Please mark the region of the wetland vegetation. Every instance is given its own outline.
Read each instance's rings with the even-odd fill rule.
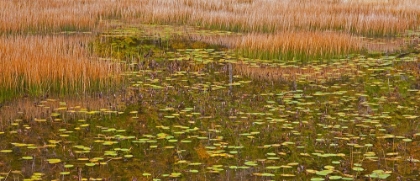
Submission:
[[[420,124],[419,120],[420,92],[420,21],[419,1],[411,0],[392,1],[364,0],[353,1],[337,0],[268,1],[260,0],[185,0],[163,1],[146,0],[64,1],[51,0],[29,1],[0,1],[0,6],[13,11],[0,13],[0,180],[417,180],[420,176]]]

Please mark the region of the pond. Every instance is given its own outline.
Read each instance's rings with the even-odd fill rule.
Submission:
[[[40,112],[40,117],[27,117],[24,111],[20,112],[18,118],[2,125],[0,135],[0,178],[19,180],[140,180],[370,180],[414,180],[419,177],[420,139],[418,108],[420,102],[419,67],[418,57],[412,56],[405,57],[385,56],[371,58],[360,55],[351,55],[346,58],[326,60],[282,62],[247,58],[226,47],[169,36],[139,36],[142,32],[132,27],[130,33],[103,33],[92,45],[92,49],[102,56],[126,60],[126,72],[121,76],[125,77],[127,87],[118,94],[104,98],[107,102],[103,108],[93,109],[78,105],[71,105],[58,99],[46,99],[35,104],[36,110]]]

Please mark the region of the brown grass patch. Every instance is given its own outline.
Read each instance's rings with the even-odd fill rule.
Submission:
[[[257,35],[253,34],[244,36],[236,45],[239,49],[250,50],[251,56],[249,57],[255,57],[255,55],[260,58],[269,59],[278,59],[289,60],[293,58],[301,59],[318,58],[327,58],[351,53],[360,49],[358,39],[347,34],[328,32],[283,32],[273,35],[263,35],[259,34]]]
[[[117,75],[120,71],[120,67],[112,62],[101,61],[94,57],[87,51],[88,47],[89,38],[85,36],[68,36],[62,35],[40,36],[16,36],[0,37],[0,73],[2,76],[0,80],[0,87],[4,90],[8,90],[10,94],[42,95],[50,93],[60,93],[64,94],[73,93],[86,93],[91,89],[95,90],[106,89],[118,82],[118,78],[112,77],[110,75]]]
[[[383,1],[375,0],[361,0],[357,1],[337,0],[310,0],[288,1],[244,0],[171,0],[164,1],[148,0],[92,0],[88,1],[84,0],[65,1],[61,0],[40,0],[34,1],[15,0],[11,1],[1,1],[0,6],[5,10],[0,13],[0,32],[25,32],[74,31],[95,30],[102,27],[106,19],[120,19],[127,22],[158,23],[162,24],[169,23],[177,23],[249,32],[269,32],[305,30],[340,30],[353,33],[375,35],[386,35],[400,33],[408,29],[416,29],[420,23],[420,2],[416,0],[387,0]]]
[[[345,33],[329,32],[314,32],[308,31],[288,32],[289,31],[272,34],[264,34],[260,33],[244,34],[220,35],[203,35],[191,34],[190,38],[196,41],[201,41],[212,44],[216,44],[239,50],[240,55],[252,58],[267,59],[284,60],[288,61],[294,59],[303,60],[324,58],[331,58],[357,52],[362,48],[363,43],[361,38],[355,37]]]

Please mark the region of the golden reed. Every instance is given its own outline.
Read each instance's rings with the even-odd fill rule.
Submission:
[[[297,30],[335,30],[365,35],[387,35],[399,33],[405,30],[418,28],[420,19],[420,1],[416,0],[304,0],[293,1],[291,0],[281,1],[251,0],[127,0],[41,0],[34,1],[17,0],[0,1],[0,7],[4,7],[0,14],[0,32],[4,33],[19,32],[44,32],[68,30],[82,31],[87,30],[93,30],[101,27],[99,22],[106,19],[120,19],[127,22],[134,21],[138,23],[170,23],[196,25],[248,32],[279,32]]]
[[[0,38],[0,73],[1,77],[0,82],[0,86],[4,91],[8,91],[13,94],[33,94],[37,95],[46,94],[50,92],[70,93],[74,92],[83,93],[90,89],[98,89],[106,87],[112,82],[118,82],[118,79],[113,81],[111,75],[119,74],[120,70],[118,66],[111,62],[101,61],[96,58],[91,57],[87,49],[89,39],[84,36],[48,35],[49,36],[37,35],[29,35],[25,36],[9,36]]]

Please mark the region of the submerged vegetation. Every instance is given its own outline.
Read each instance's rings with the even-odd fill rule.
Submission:
[[[0,1],[0,7],[7,7],[5,12],[0,12],[0,180],[139,180],[402,180],[414,180],[420,177],[420,122],[418,109],[420,100],[420,34],[418,30],[420,11],[415,0],[388,1],[368,0],[347,1],[343,0],[287,1],[243,0],[190,0],[158,1],[151,0],[59,1],[54,0],[24,1]]]
[[[308,61],[315,59],[345,58],[347,54],[359,53],[369,49],[371,43],[367,43],[359,36],[378,37],[385,37],[385,45],[390,37],[404,38],[406,30],[418,30],[420,15],[420,10],[416,8],[419,4],[417,0],[387,1],[368,0],[350,1],[339,0],[293,1],[229,0],[194,1],[188,0],[165,1],[143,0],[124,0],[116,2],[112,0],[100,1],[87,1],[83,0],[71,1],[42,0],[37,1],[0,1],[0,6],[8,10],[0,13],[0,32],[4,44],[14,44],[8,41],[56,41],[59,33],[67,34],[66,38],[77,45],[67,45],[76,51],[87,51],[75,49],[85,49],[85,43],[94,35],[104,30],[118,26],[122,23],[135,25],[139,23],[144,24],[165,24],[197,26],[215,31],[225,30],[234,31],[237,36],[223,36],[206,38],[207,43],[221,45],[238,50],[241,54],[250,58],[267,59]],[[38,69],[40,73],[30,74],[28,70],[23,77],[20,73],[14,72],[21,77],[13,83],[3,80],[8,88],[1,88],[4,95],[0,100],[10,97],[22,96],[26,94],[37,95],[41,92],[52,91],[49,84],[60,85],[60,89],[69,89],[61,92],[75,93],[79,90],[91,89],[88,84],[95,84],[94,89],[112,86],[104,85],[104,79],[94,78],[87,83],[86,77],[80,79],[86,81],[77,86],[70,80],[75,78],[63,72],[52,73],[47,70]],[[58,50],[47,54],[57,53],[67,57],[71,50],[66,50],[65,45],[60,46],[53,42],[42,45],[50,50]],[[32,81],[38,76],[60,76],[64,80],[57,84],[56,80],[39,83],[35,87]],[[96,74],[106,71],[110,74],[119,74],[99,67],[98,70],[87,70],[85,75]],[[89,52],[79,55],[70,59],[91,59]],[[38,60],[30,57],[21,57],[22,62],[33,62]],[[72,40],[80,32],[88,35],[76,38],[79,43]],[[188,35],[188,39],[200,38],[201,35]],[[24,46],[16,48],[13,52],[25,51]],[[17,71],[19,63],[7,69]],[[25,84],[18,88],[13,84]],[[123,60],[128,57],[116,57]],[[7,63],[5,59],[1,59],[2,63]],[[181,28],[178,31],[189,31]],[[8,71],[3,74],[12,75]],[[115,46],[125,46],[123,43]],[[393,53],[396,48],[391,48]],[[4,51],[3,55],[9,54]]]

